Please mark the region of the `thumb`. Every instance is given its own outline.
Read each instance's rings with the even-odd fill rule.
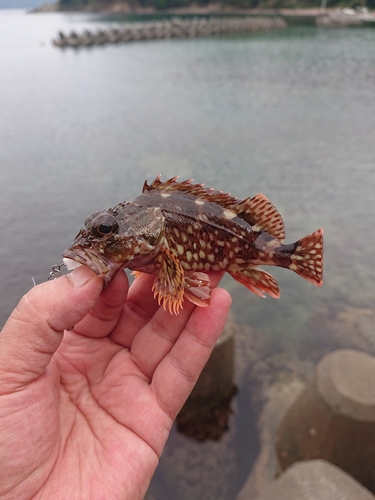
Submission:
[[[95,273],[85,266],[80,266],[70,274],[34,287],[23,297],[10,316],[0,334],[0,370],[1,392],[15,390],[31,382],[43,374],[53,355],[62,341],[64,329],[70,328],[84,317],[93,306],[101,291],[103,282]]]

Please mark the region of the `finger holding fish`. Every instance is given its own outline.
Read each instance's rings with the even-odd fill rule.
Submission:
[[[72,328],[75,332],[88,337],[95,338],[102,338],[108,336],[113,330],[117,324],[121,316],[127,296],[129,287],[128,279],[125,273],[123,272],[117,274],[108,286],[104,288],[89,313],[78,323]]]
[[[212,297],[213,303],[212,307],[200,308],[187,301],[184,302],[184,306],[178,315],[171,316],[169,312],[160,307],[150,321],[134,337],[131,343],[130,352],[132,359],[146,376],[151,379],[155,369],[163,359],[171,353],[172,358],[183,364],[185,338],[195,337],[193,344],[197,344],[200,349],[210,343],[209,338],[212,325],[218,321],[222,322],[221,331],[224,326],[224,318],[231,302],[230,295],[225,289],[213,289]],[[218,310],[218,304],[220,304],[220,314]],[[120,330],[120,324],[116,330]],[[199,334],[193,334],[196,330]]]
[[[151,337],[158,338],[162,343],[165,339],[167,343],[172,342],[185,325],[190,316],[195,309],[195,305],[188,300],[184,300],[182,308],[177,316],[172,319],[170,312],[164,309],[153,296],[150,285],[153,281],[154,277],[142,273],[134,282],[129,290],[128,298],[124,307],[119,321],[111,334],[111,339],[116,342],[128,348],[132,346],[135,336],[137,336],[137,345],[141,345],[140,350],[148,350],[148,346],[152,344]],[[210,281],[213,288],[218,285],[224,273],[215,272],[209,274]],[[168,334],[168,329],[171,324],[174,331]]]

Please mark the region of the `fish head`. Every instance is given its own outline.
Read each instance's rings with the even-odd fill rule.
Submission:
[[[140,265],[149,263],[158,252],[164,229],[164,216],[159,208],[144,208],[137,210],[123,206],[122,209],[113,209],[94,212],[85,220],[85,226],[78,233],[73,243],[63,254],[64,259],[71,260],[87,266],[91,269],[107,283],[112,280],[116,273],[130,264]]]

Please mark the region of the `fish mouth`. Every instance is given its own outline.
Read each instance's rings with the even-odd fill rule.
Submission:
[[[107,284],[114,276],[119,269],[119,265],[111,262],[101,256],[99,256],[94,252],[89,249],[82,247],[76,247],[66,250],[63,254],[64,262],[68,269],[72,269],[78,266],[73,266],[69,261],[73,261],[79,264],[85,265],[95,272],[98,276],[103,278]]]

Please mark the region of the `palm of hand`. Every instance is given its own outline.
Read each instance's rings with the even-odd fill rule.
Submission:
[[[28,374],[29,379],[17,399],[18,411],[12,422],[12,433],[17,435],[17,442],[12,444],[16,458],[18,474],[14,474],[14,462],[10,461],[4,473],[8,477],[13,475],[19,498],[51,498],[58,490],[62,498],[93,499],[110,498],[142,499],[157,464],[174,418],[192,388],[193,384],[210,353],[218,334],[224,323],[230,301],[224,291],[214,290],[222,312],[212,309],[196,309],[189,303],[178,317],[173,317],[158,307],[151,295],[150,277],[144,276],[135,283],[128,294],[126,276],[121,274],[100,295],[92,309],[76,326],[73,331],[65,332],[64,338],[53,357],[39,373]],[[15,397],[8,394],[0,397],[0,410],[10,406],[4,398]]]
[[[79,491],[83,485],[90,490],[87,494],[87,498],[116,498],[116,491],[129,491],[129,498],[143,498],[145,493],[141,473],[137,477],[137,472],[146,462],[150,478],[157,464],[163,445],[162,440],[167,438],[167,431],[173,420],[158,407],[156,397],[147,378],[134,363],[128,350],[111,342],[109,338],[95,339],[80,338],[72,333],[68,335],[66,343],[58,353],[56,360],[56,369],[60,376],[60,384],[54,386],[59,403],[59,410],[55,414],[57,425],[49,442],[55,441],[56,450],[51,456],[53,463],[53,470],[66,470],[67,476],[64,481],[73,490]],[[48,499],[58,485],[51,481],[45,487]],[[146,422],[151,418],[156,427],[152,427]],[[64,415],[64,421],[59,421],[59,415]],[[60,484],[61,480],[60,472],[56,479]],[[45,423],[40,430],[45,434]],[[134,493],[134,488],[139,489],[138,494]],[[132,477],[132,485],[127,484]],[[105,476],[105,487],[102,483]],[[160,426],[164,432],[160,434]]]

